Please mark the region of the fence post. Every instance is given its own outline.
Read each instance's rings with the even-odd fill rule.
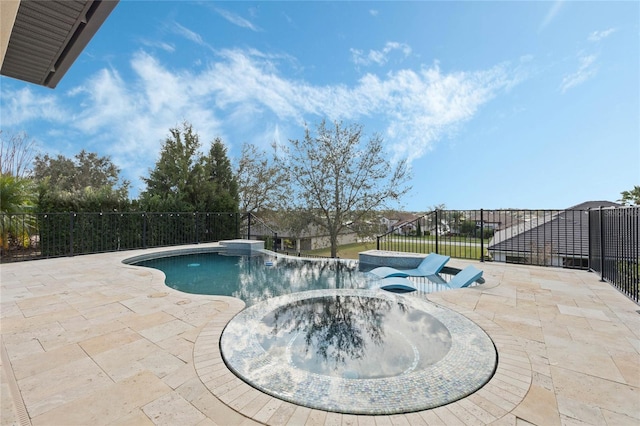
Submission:
[[[147,247],[147,217],[146,213],[144,213],[142,214],[143,220],[143,231],[142,240],[143,238],[142,245],[145,250]]]
[[[195,224],[195,239],[196,244],[198,244],[200,243],[199,239],[198,218],[199,217],[198,212],[194,212]]]
[[[273,251],[276,252],[277,252],[277,237],[278,239],[277,234],[278,236],[277,232],[275,233],[274,234],[273,247]]]
[[[70,212],[70,219],[69,226],[70,226],[69,230],[70,234],[69,241],[69,255],[72,256],[74,255],[74,249],[73,251],[74,241],[74,235],[73,237],[74,229],[74,212]]]
[[[376,246],[376,250],[380,250],[380,236],[378,236],[376,237],[377,241]]]
[[[484,224],[483,209],[480,209],[481,218],[480,223],[480,237],[481,241],[480,246],[481,244],[480,262],[484,262]]]
[[[251,232],[251,215],[253,215],[249,212],[248,214],[247,212],[247,218],[248,226],[247,224],[248,229],[247,234],[247,240],[250,240]]]
[[[602,205],[599,208],[599,213],[600,235],[600,281],[602,282],[606,281],[604,279],[605,257],[604,259],[605,254],[604,233],[604,224],[602,212]]]
[[[439,254],[439,249],[438,230],[438,210],[437,208],[434,212],[435,216],[435,253],[438,254]]]

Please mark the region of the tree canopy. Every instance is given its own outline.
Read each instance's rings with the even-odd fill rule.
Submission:
[[[305,130],[305,137],[300,140],[290,140],[289,146],[285,148],[285,156],[278,157],[281,167],[287,170],[291,178],[290,197],[289,201],[292,207],[306,210],[311,221],[317,226],[327,232],[330,240],[332,258],[337,255],[338,238],[339,234],[354,224],[360,225],[369,220],[372,212],[400,199],[410,188],[407,184],[409,174],[406,160],[400,160],[393,166],[387,158],[383,149],[383,139],[377,134],[364,141],[363,128],[360,124],[345,124],[338,122],[327,124],[324,119],[316,128],[315,133],[307,126]]]
[[[255,212],[263,210],[275,210],[282,206],[286,193],[287,174],[278,164],[268,158],[267,153],[252,144],[243,144],[242,152],[236,168],[240,206],[240,210],[244,212]]]
[[[35,156],[33,176],[40,187],[39,209],[46,212],[65,211],[119,211],[128,208],[129,204],[128,194],[129,182],[120,178],[120,170],[108,156],[100,156],[96,153],[83,150],[72,158],[61,155],[51,158],[48,154]]]
[[[636,185],[632,190],[626,191],[621,192],[621,198],[619,201],[624,205],[640,205],[640,186]]]
[[[226,148],[219,137],[214,140],[207,155],[203,155],[200,151],[201,145],[198,134],[194,131],[190,123],[184,122],[181,128],[172,128],[161,149],[160,156],[148,178],[143,178],[147,188],[141,195],[141,205],[148,211],[217,211],[236,212],[238,208],[238,186],[232,171]]]

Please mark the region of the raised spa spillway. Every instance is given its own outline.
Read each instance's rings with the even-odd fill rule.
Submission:
[[[444,405],[468,395],[483,386],[493,375],[497,362],[497,355],[492,341],[482,329],[462,315],[421,298],[407,297],[381,291],[352,289],[348,290],[315,290],[278,297],[261,302],[242,311],[229,322],[222,334],[220,346],[224,361],[233,372],[250,385],[275,397],[303,406],[329,411],[356,414],[391,414],[418,411]]]

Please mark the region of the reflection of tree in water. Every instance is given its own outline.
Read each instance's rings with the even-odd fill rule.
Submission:
[[[278,258],[275,262],[275,266],[269,267],[264,265],[265,258],[260,256],[251,258],[242,258],[239,262],[238,289],[234,296],[242,299],[249,305],[253,305],[259,301],[278,296],[302,291],[318,289],[346,289],[366,287],[364,275],[358,272],[357,263],[326,261],[306,261],[298,259]]]
[[[351,296],[334,296],[308,299],[282,306],[274,311],[264,318],[265,323],[272,327],[272,335],[300,332],[304,339],[306,355],[314,347],[317,356],[330,365],[334,370],[349,360],[357,360],[364,358],[367,341],[377,346],[382,345],[385,336],[383,324],[386,316],[395,305],[402,311],[406,311],[406,307],[402,304],[394,304],[392,301],[378,298]]]

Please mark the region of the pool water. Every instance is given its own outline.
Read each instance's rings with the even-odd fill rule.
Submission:
[[[262,326],[270,332],[260,335],[258,342],[267,352],[285,350],[287,363],[313,373],[339,377],[372,379],[393,376],[412,371],[417,368],[423,368],[440,360],[448,351],[451,345],[451,336],[443,324],[425,312],[409,309],[406,304],[394,302],[390,299],[355,296],[338,296],[304,299],[281,306],[262,318]]]
[[[376,278],[364,272],[359,271],[357,261],[313,261],[288,257],[273,257],[260,255],[250,256],[227,255],[215,252],[204,252],[147,259],[133,264],[158,269],[166,275],[165,284],[174,289],[188,293],[231,296],[242,300],[249,306],[266,299],[295,292],[320,289],[344,289],[367,288]]]
[[[225,327],[220,342],[220,351],[227,366],[237,375],[252,386],[275,397],[306,407],[351,414],[393,414],[423,410],[447,404],[474,392],[488,381],[495,371],[497,356],[492,341],[483,330],[462,315],[420,298],[393,294],[380,290],[316,290],[286,295],[260,302],[240,312]]]

